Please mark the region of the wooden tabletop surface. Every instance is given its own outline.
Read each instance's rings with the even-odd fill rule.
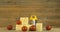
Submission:
[[[53,28],[49,31],[48,31],[44,29],[42,30],[44,31],[25,31],[13,30],[8,30],[5,28],[0,28],[0,32],[60,32],[60,28]]]

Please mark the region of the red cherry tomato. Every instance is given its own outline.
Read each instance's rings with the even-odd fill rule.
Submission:
[[[36,27],[37,26],[33,25],[28,29],[31,31],[36,31]]]
[[[47,25],[46,28],[46,30],[51,30],[53,28],[49,25]]]
[[[25,26],[23,26],[22,29],[22,31],[27,31],[27,27]]]
[[[13,28],[13,26],[12,25],[8,25],[7,28],[8,30],[12,30]]]
[[[19,26],[21,23],[21,21],[19,20],[16,22]]]

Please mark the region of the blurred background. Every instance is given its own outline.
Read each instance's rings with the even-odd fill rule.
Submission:
[[[19,19],[19,17],[24,16],[30,17],[32,15],[36,15],[38,17],[38,21],[36,22],[41,22],[45,25],[43,26],[47,25],[51,25],[55,27],[60,27],[60,0],[0,0],[0,27],[6,27],[6,26],[11,24],[15,27],[17,19]]]

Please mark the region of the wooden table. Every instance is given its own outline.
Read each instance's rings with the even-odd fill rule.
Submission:
[[[60,32],[60,28],[52,28],[52,30],[48,31],[44,29],[42,30],[44,31],[26,31],[27,32]],[[0,28],[0,32],[24,32],[24,31],[20,31],[14,30],[8,30],[5,28]]]

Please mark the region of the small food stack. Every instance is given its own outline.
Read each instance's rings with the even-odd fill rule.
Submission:
[[[32,25],[36,26],[35,29],[36,27],[36,31],[42,31],[43,29],[43,23],[36,23],[38,19],[37,16],[33,15],[30,17],[30,21],[31,19],[33,23]]]
[[[19,20],[17,20],[16,23],[16,30],[21,30],[22,24],[23,23]]]
[[[42,25],[43,27],[42,23],[36,23],[36,20],[38,20],[36,16],[34,15],[33,14],[30,18],[28,17],[20,17],[20,21],[19,19],[16,23],[16,30],[27,31],[42,31]],[[32,20],[33,24],[29,25],[29,19]]]
[[[20,17],[21,22],[22,20],[22,25],[25,26],[26,26],[26,30],[29,30],[29,26],[31,25],[28,24],[29,18],[30,17]]]
[[[23,28],[21,27],[27,27],[28,25],[28,21],[29,21],[28,17],[20,17],[20,18],[19,22],[18,20],[16,26],[16,30],[22,30]]]

